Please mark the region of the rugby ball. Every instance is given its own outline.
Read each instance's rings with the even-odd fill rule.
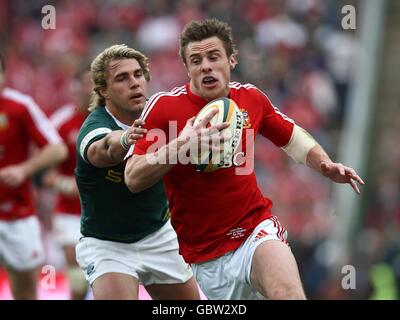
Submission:
[[[211,126],[227,122],[229,123],[229,127],[223,130],[225,135],[228,129],[230,138],[223,143],[221,152],[214,152],[209,148],[198,150],[190,150],[190,157],[191,163],[195,166],[197,171],[206,173],[215,171],[222,167],[226,161],[227,163],[236,152],[241,142],[243,126],[243,115],[234,101],[228,98],[219,98],[210,102],[200,110],[195,119],[194,126],[195,126],[214,109],[218,109],[220,111],[212,118],[207,126]]]

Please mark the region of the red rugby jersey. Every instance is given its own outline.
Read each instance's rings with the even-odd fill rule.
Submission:
[[[263,196],[257,185],[254,169],[248,175],[237,175],[235,166],[220,169],[210,173],[198,173],[193,165],[177,164],[164,178],[171,214],[171,222],[177,233],[181,252],[186,261],[190,263],[198,263],[221,256],[230,251],[238,248],[247,237],[262,220],[271,217],[272,201]],[[271,104],[266,95],[250,84],[243,85],[233,81],[230,85],[229,99],[234,100],[244,115],[244,124],[242,150],[246,154],[246,136],[252,128],[254,134],[253,141],[256,133],[260,133],[279,147],[285,146],[289,141],[292,134],[294,123]],[[177,129],[178,133],[183,129],[188,119],[196,115],[208,102],[191,92],[189,84],[166,93],[160,93],[153,96],[147,104],[141,116],[145,121],[145,126],[148,130],[156,128],[162,129],[167,135],[167,141],[175,137],[168,137],[169,131],[169,121],[177,121]],[[135,145],[131,152],[138,154],[144,154],[153,142],[142,138]]]
[[[79,112],[76,106],[70,103],[63,106],[54,113],[50,118],[51,122],[55,126],[68,148],[69,156],[64,162],[59,165],[58,169],[59,173],[65,176],[74,177],[74,172],[76,165],[76,143],[79,130],[87,116],[80,112]],[[56,200],[55,212],[78,215],[81,215],[80,200],[78,195],[67,195],[59,193]]]
[[[5,88],[0,94],[0,168],[11,165],[18,164],[27,160],[29,156],[31,142],[40,147],[50,143],[61,143],[61,139],[56,130],[45,115],[32,98],[17,91],[12,89]],[[16,188],[11,188],[0,183],[0,220],[13,220],[29,216],[35,213],[31,182],[28,179]]]

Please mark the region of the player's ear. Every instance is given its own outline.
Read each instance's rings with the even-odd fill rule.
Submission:
[[[235,54],[233,54],[229,57],[228,61],[229,60],[230,69],[233,70],[237,64],[237,62],[238,64],[237,59]]]
[[[99,94],[104,98],[108,98],[108,94],[106,88],[107,87],[103,87],[99,89]]]

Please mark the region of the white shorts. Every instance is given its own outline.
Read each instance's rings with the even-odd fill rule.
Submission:
[[[137,279],[145,286],[153,284],[165,284],[186,283],[193,275],[190,266],[184,262],[183,258],[178,252],[178,245],[176,234],[169,221],[164,226],[155,232],[136,242],[132,243],[124,243],[102,240],[91,237],[84,237],[80,239],[76,247],[76,254],[78,263],[84,271],[88,281],[92,285],[96,278],[106,273],[115,272],[127,274],[131,275]]]
[[[78,242],[82,235],[80,232],[80,215],[71,214],[63,213],[56,213],[54,219],[54,228],[53,233],[56,238],[58,243],[63,246],[75,246]]]
[[[193,272],[201,289],[208,299],[213,300],[256,300],[265,298],[255,290],[251,285],[250,279],[252,264],[252,259],[255,251],[258,246],[265,241],[272,240],[279,240],[287,244],[287,232],[280,224],[276,217],[272,217],[259,223],[250,236],[243,242],[239,248],[220,257],[206,262],[192,265]]]
[[[44,253],[41,236],[41,228],[37,216],[31,216],[26,218],[9,221],[4,221],[0,220],[0,262],[3,262],[7,266],[18,271],[27,271],[35,268],[44,263]]]

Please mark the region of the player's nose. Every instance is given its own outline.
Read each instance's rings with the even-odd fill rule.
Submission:
[[[211,62],[207,59],[205,59],[207,58],[203,59],[201,65],[201,69],[203,72],[207,72],[212,70],[212,66]]]

